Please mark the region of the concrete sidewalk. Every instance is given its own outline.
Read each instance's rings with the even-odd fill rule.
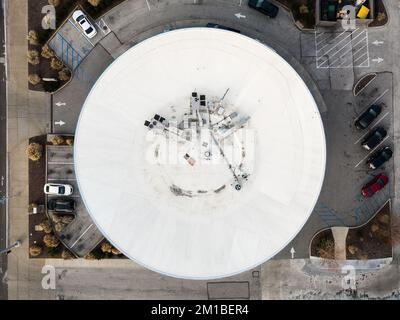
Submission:
[[[25,153],[29,137],[46,133],[49,126],[50,109],[49,96],[46,94],[28,91],[28,81],[27,83],[28,69],[26,54],[28,47],[26,37],[28,31],[27,0],[7,0],[8,10],[6,14],[7,24],[7,45],[9,74],[8,85],[8,145],[7,150],[9,161],[9,241],[11,243],[18,239],[22,240],[22,246],[14,250],[8,257],[8,268],[6,280],[8,284],[8,299],[53,299],[53,292],[41,289],[41,283],[42,277],[41,270],[45,260],[29,260],[28,255],[28,216],[27,212],[28,198],[28,160]]]

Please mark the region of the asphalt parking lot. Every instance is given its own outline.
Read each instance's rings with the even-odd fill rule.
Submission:
[[[92,221],[88,213],[80,196],[74,170],[73,159],[73,147],[69,146],[47,146],[47,183],[59,183],[72,185],[74,191],[73,195],[66,197],[74,200],[76,207],[74,214],[74,220],[63,229],[59,234],[59,236],[67,247],[79,257],[83,257],[91,251],[99,242],[103,240],[103,236],[98,230]],[[53,199],[60,198],[60,196],[48,195],[46,201]]]
[[[325,95],[329,110],[324,119],[327,141],[327,165],[325,181],[316,211],[327,226],[340,225],[354,226],[367,221],[392,194],[393,187],[392,182],[380,193],[368,200],[364,199],[360,193],[362,187],[374,176],[384,171],[392,179],[393,177],[393,160],[389,161],[382,167],[374,171],[368,168],[366,161],[375,151],[384,146],[393,146],[393,110],[392,73],[380,73],[375,79],[359,96],[354,97],[352,93],[347,91],[333,92]],[[357,130],[354,125],[354,120],[371,105],[377,103],[384,103],[385,107],[379,117],[364,131]],[[384,141],[371,151],[367,151],[361,147],[361,142],[372,130],[379,126],[385,128],[388,133]]]
[[[393,195],[392,181],[384,190],[371,199],[365,200],[360,196],[361,187],[376,174],[385,171],[391,179],[393,175],[393,159],[375,173],[368,169],[365,163],[370,154],[361,148],[360,142],[367,131],[361,133],[354,128],[353,121],[369,105],[375,102],[384,102],[387,107],[376,122],[388,131],[388,136],[382,145],[392,145],[393,133],[393,102],[392,77],[390,73],[382,73],[358,97],[354,97],[351,90],[355,79],[354,67],[360,72],[374,66],[370,54],[370,42],[374,40],[365,29],[337,33],[324,31],[312,32],[300,32],[293,26],[290,16],[282,9],[277,19],[269,19],[237,1],[210,2],[206,1],[197,4],[189,1],[182,7],[182,1],[174,0],[169,3],[155,1],[128,1],[103,16],[102,20],[108,27],[107,32],[103,33],[92,49],[87,43],[70,39],[77,51],[87,55],[80,63],[75,76],[68,86],[53,96],[53,133],[74,133],[80,112],[87,95],[97,78],[118,55],[143,39],[171,29],[194,26],[205,26],[209,21],[241,30],[243,34],[253,37],[275,49],[283,48],[293,56],[292,62],[297,59],[310,74],[317,85],[326,103],[326,108],[319,105],[325,127],[327,142],[327,163],[325,181],[319,200],[311,217],[299,234],[276,258],[287,258],[291,256],[290,248],[296,248],[296,258],[308,258],[308,242],[316,232],[325,227],[343,225],[354,226],[364,222],[389,198]],[[69,37],[83,37],[68,26],[65,32],[70,32]],[[236,18],[237,13],[246,18]],[[325,63],[324,57],[328,57],[329,62]]]
[[[73,70],[77,68],[81,62],[90,52],[106,33],[102,28],[99,28],[95,21],[91,20],[92,24],[97,25],[97,35],[90,39],[84,34],[82,30],[73,19],[71,15],[60,28],[53,38],[50,40],[49,45],[61,59],[67,65]]]

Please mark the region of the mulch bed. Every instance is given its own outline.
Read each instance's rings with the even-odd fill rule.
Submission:
[[[357,83],[354,89],[354,94],[355,96],[359,95],[360,92],[371,82],[376,78],[376,74],[367,74],[358,82]]]
[[[112,8],[126,0],[104,0],[96,7],[94,7],[87,2],[87,0],[62,0],[59,6],[56,7],[56,27],[58,28],[68,16],[76,5],[80,4],[84,9],[92,18],[96,19]],[[42,28],[42,20],[44,16],[41,11],[44,6],[48,4],[48,0],[28,0],[28,30],[34,30],[38,33],[40,45],[34,45],[28,44],[29,50],[37,50],[40,54],[42,46],[49,40],[55,30],[46,30]],[[29,74],[37,74],[42,78],[53,78],[58,79],[58,71],[51,69],[50,64],[51,59],[47,59],[40,56],[40,63],[36,65],[29,64]],[[29,84],[29,89],[36,91],[46,91],[53,92],[60,87],[64,85],[67,81],[51,82],[47,82],[46,88],[43,85],[43,81],[36,85]]]
[[[48,139],[47,135],[42,135],[40,136],[36,136],[29,139],[29,143],[37,143],[41,145],[43,149],[42,157],[37,161],[33,161],[29,160],[29,204],[43,205],[46,206],[46,198],[42,188],[46,182],[46,145],[53,145]],[[44,211],[43,213],[31,214],[29,216],[29,247],[36,244],[42,248],[42,253],[36,257],[30,256],[33,259],[37,258],[41,259],[46,258],[61,258],[61,255],[64,250],[69,250],[61,243],[55,248],[47,248],[42,241],[45,234],[43,231],[35,231],[35,226],[40,224],[49,218]],[[105,253],[101,251],[101,242],[92,252],[94,259],[127,259],[123,254],[116,255],[109,253]],[[62,136],[65,138],[71,138],[71,136]],[[53,234],[58,234],[53,229]],[[53,228],[55,223],[51,221]],[[69,145],[64,143],[61,145]]]
[[[304,28],[311,29],[315,28],[315,0],[275,0],[278,2],[283,5],[286,9],[291,10],[292,13],[295,20],[295,21],[299,21],[303,26]],[[301,5],[306,5],[309,11],[308,13],[302,14],[300,13],[299,9]]]
[[[385,25],[388,21],[388,17],[385,6],[384,5],[382,0],[375,0],[375,14],[374,21],[368,25],[370,26],[368,27],[377,27]],[[378,20],[379,16],[383,17],[380,20],[379,18]]]
[[[334,241],[333,235],[331,229],[327,229],[316,234],[316,235],[313,239],[311,245],[311,256],[323,258],[328,259],[334,259]]]
[[[45,44],[52,34],[53,30],[46,30],[42,28],[42,20],[44,16],[41,11],[44,6],[49,4],[47,0],[28,0],[28,29],[36,31],[38,33],[39,41],[39,45],[34,45],[28,44],[29,50],[36,50],[40,53],[43,45]],[[50,63],[51,59],[47,59],[40,56],[40,63],[37,65],[28,64],[29,74],[37,74],[42,78],[51,78],[58,79],[58,71],[54,70],[50,67]],[[67,15],[65,16],[66,8],[77,0],[65,0],[56,8],[57,20],[57,28]],[[55,87],[44,88],[43,81],[36,85],[29,84],[29,89],[36,91],[54,91],[65,83],[64,81],[48,83]]]
[[[35,203],[37,205],[46,205],[45,200],[45,196],[43,191],[43,187],[46,182],[45,178],[46,164],[46,156],[45,152],[46,140],[46,135],[29,138],[29,143],[37,143],[43,146],[43,154],[39,161],[33,161],[29,160],[29,204]],[[40,224],[43,221],[47,219],[45,212],[41,213],[33,214],[29,214],[29,246],[36,245],[43,247],[42,253],[38,256],[30,258],[37,258],[60,257],[62,250],[62,245],[55,249],[50,249],[46,248],[43,242],[44,232],[35,231],[35,226]]]
[[[391,225],[391,216],[389,202],[371,221],[364,226],[352,229],[349,230],[346,242],[347,254],[347,259],[379,259],[392,257]]]

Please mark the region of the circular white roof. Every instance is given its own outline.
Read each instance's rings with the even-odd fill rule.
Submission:
[[[271,49],[253,39],[228,31],[204,28],[194,28],[174,31],[158,35],[138,44],[117,59],[99,78],[85,102],[78,124],[75,143],[75,167],[81,195],[93,220],[108,240],[129,258],[154,271],[181,278],[208,279],[229,276],[253,268],[271,258],[286,246],[301,229],[311,214],[320,192],[325,172],[326,152],[324,130],[318,109],[310,92],[300,77],[289,64]],[[192,92],[198,93],[199,101],[192,97]]]

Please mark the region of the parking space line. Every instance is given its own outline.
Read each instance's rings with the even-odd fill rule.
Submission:
[[[380,100],[389,90],[390,89],[386,89],[380,96],[377,96],[379,97],[375,99],[373,103],[370,104],[370,106],[374,104]]]
[[[353,63],[357,61],[361,58],[367,54],[367,52],[365,52],[355,60],[354,59]]]
[[[377,126],[389,113],[388,111],[387,113],[382,116],[370,129],[368,132],[367,132],[357,140],[354,144],[358,144],[363,138],[371,132],[373,128]]]
[[[382,143],[387,140],[390,136],[389,135],[387,136],[373,149],[357,164],[355,165],[355,169],[356,168],[368,158]]]
[[[344,39],[341,40],[337,43],[331,48],[328,51],[324,52],[324,56],[325,55],[329,52],[333,50],[335,48],[341,43],[348,38],[351,37],[352,33],[349,34],[351,35],[347,35]],[[354,32],[358,30],[357,28]],[[319,49],[317,52],[320,51]]]
[[[368,32],[366,32],[366,37],[367,53],[367,60],[365,61],[368,61],[368,63],[366,67],[369,67],[370,63],[369,63],[370,58],[369,51],[369,43]],[[362,66],[362,64],[360,65],[358,66]],[[365,62],[364,60],[363,64],[364,62]]]
[[[341,33],[334,38],[335,39],[333,39],[329,41],[333,42],[342,35],[348,31],[345,31]],[[318,52],[322,50],[331,44],[329,43],[325,45],[325,46],[318,50],[316,51]],[[324,40],[325,42],[329,37]],[[343,39],[341,40],[343,40],[347,38],[347,37]],[[320,43],[324,42],[322,41],[320,42],[318,43]],[[351,35],[352,34],[348,35],[351,36]]]
[[[93,223],[88,226],[90,227],[87,227],[87,228],[78,238],[71,246],[70,248],[73,248],[76,244],[89,230],[93,225]]]
[[[145,0],[149,11],[151,11],[151,8],[148,0]]]
[[[379,96],[371,103],[359,114],[361,115],[363,113],[374,104],[378,102],[389,90],[390,89],[387,89]]]
[[[81,36],[89,42],[92,46],[93,48],[94,46],[94,44],[84,35],[82,30],[77,27],[74,22],[71,21],[71,19],[68,19],[68,20],[81,35]]]
[[[338,61],[341,59],[343,59],[347,53],[351,52],[353,48],[351,45],[351,42],[350,42],[344,46],[339,50],[334,53],[330,58],[330,59],[338,53],[345,48],[350,44],[350,49],[348,50],[339,57],[337,58],[332,62],[329,64],[333,65]]]
[[[353,56],[357,55],[358,53],[366,47],[367,47],[367,44],[364,45],[364,46],[359,49],[355,52],[354,51]],[[363,39],[357,43],[354,47],[356,46],[361,42],[367,38],[365,38]]]
[[[316,42],[317,47],[318,46],[324,42],[326,41],[330,41],[328,39],[330,38],[329,34],[327,37],[323,38],[318,42]],[[333,39],[337,39],[336,38],[341,36],[342,34],[346,32],[346,31],[343,32]],[[318,37],[317,35],[317,37],[316,40]],[[324,32],[323,34],[325,34]]]

